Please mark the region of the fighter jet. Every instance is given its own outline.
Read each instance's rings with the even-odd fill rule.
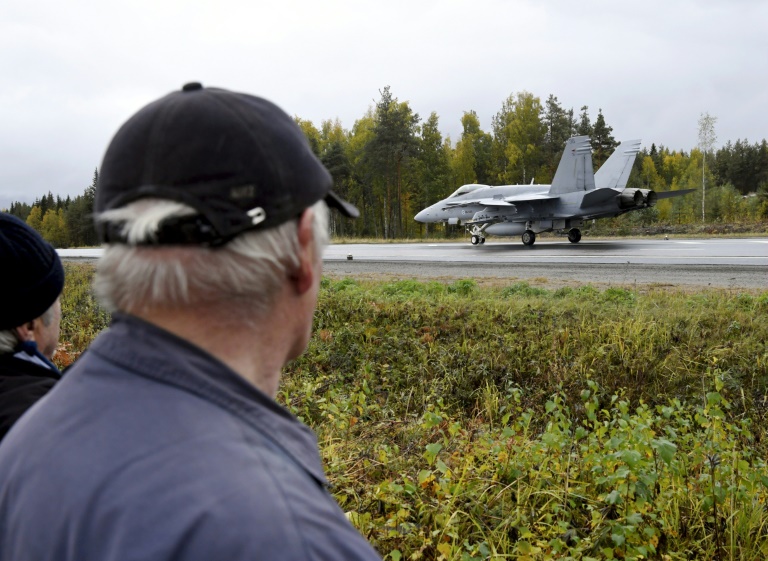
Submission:
[[[463,185],[448,197],[419,212],[415,217],[416,221],[424,223],[445,223],[453,225],[464,225],[471,236],[472,245],[484,244],[486,234],[502,236],[522,235],[522,243],[532,247],[538,233],[551,231],[566,232],[570,243],[578,243],[581,239],[581,229],[585,220],[617,216],[624,213],[654,206],[659,199],[685,195],[696,189],[660,192],[644,189],[626,189],[635,158],[640,148],[640,140],[625,141],[620,144],[597,172],[593,172],[591,143],[589,136],[577,136],[569,139],[551,185],[514,185],[492,186],[477,184]]]

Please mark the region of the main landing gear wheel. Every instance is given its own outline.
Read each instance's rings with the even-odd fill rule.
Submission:
[[[531,230],[526,230],[522,235],[522,240],[523,244],[527,246],[531,246],[535,243],[536,237],[535,233]]]
[[[569,242],[574,243],[578,243],[581,239],[582,235],[579,229],[574,228],[574,229],[569,230],[568,234],[567,235]]]

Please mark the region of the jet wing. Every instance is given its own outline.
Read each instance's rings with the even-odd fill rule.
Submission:
[[[513,204],[504,199],[499,199],[488,198],[484,199],[480,199],[475,202],[479,205],[490,206],[499,206],[503,207],[514,206]]]
[[[444,203],[446,208],[472,206],[484,206],[515,207],[514,203],[532,202],[542,200],[554,200],[560,198],[557,196],[552,196],[545,194],[525,194],[521,195],[514,195],[501,198],[489,198],[475,199]]]
[[[503,198],[506,202],[528,202],[542,200],[555,200],[560,197],[556,195],[542,194],[523,194],[519,195],[514,195]]]
[[[498,206],[509,207],[514,205],[502,199],[485,198],[487,199],[475,199],[462,201],[450,202],[445,203],[445,208],[450,208],[472,206]]]

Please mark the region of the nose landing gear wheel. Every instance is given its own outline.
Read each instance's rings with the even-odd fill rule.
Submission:
[[[582,236],[580,230],[575,228],[570,230],[569,231],[567,235],[569,242],[574,243],[578,243],[581,239]]]
[[[527,246],[531,246],[535,243],[536,237],[535,233],[531,230],[526,230],[522,235],[522,240],[523,244]]]
[[[472,235],[471,238],[471,244],[474,245],[478,245],[480,242],[480,237],[476,235]]]

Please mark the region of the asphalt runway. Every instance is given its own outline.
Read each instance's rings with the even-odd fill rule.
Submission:
[[[447,243],[423,243],[341,244],[328,246],[324,254],[324,273],[338,278],[342,276],[433,279],[524,280],[556,286],[590,283],[616,285],[648,284],[678,286],[760,289],[768,290],[768,238],[722,239],[621,239],[583,240],[576,245],[560,239],[539,239],[533,247],[524,246],[517,238],[490,239],[483,245],[473,246],[467,242]],[[67,249],[58,251],[64,260],[95,260],[101,255],[101,249]]]
[[[617,285],[654,284],[693,287],[768,289],[768,238],[722,239],[629,239],[583,240],[576,245],[564,240],[539,239],[533,247],[524,246],[517,238],[502,241],[490,240],[483,245],[473,246],[468,243],[358,244],[331,245],[324,254],[324,271],[330,276],[386,276],[400,278],[475,279],[532,280],[557,286],[588,283]]]

